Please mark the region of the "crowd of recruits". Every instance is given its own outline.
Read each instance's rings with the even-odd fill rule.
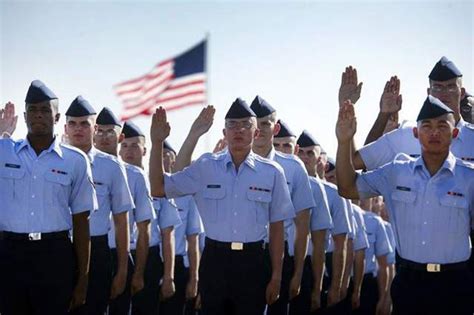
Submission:
[[[402,268],[419,271],[424,263],[447,278],[444,269],[465,271],[456,259],[466,258],[465,248],[451,258],[445,247],[439,256],[410,256],[411,251],[418,251],[417,244],[400,243],[410,232],[415,240],[418,226],[408,233],[404,229],[409,220],[396,221],[396,230],[370,211],[381,208],[379,198],[351,202],[339,196],[334,162],[322,162],[326,158],[318,142],[305,130],[298,139],[283,122],[277,122],[275,109],[259,96],[249,106],[238,98],[227,112],[224,134],[227,147],[216,154],[205,154],[191,165],[192,152],[198,140],[211,126],[214,108],[208,105],[199,115],[181,149],[172,175],[175,151],[163,144],[170,130],[164,109],[159,108],[153,116],[151,134],[150,180],[153,199],[149,199],[147,178],[143,170],[144,134],[129,121],[123,127],[107,107],[98,114],[83,97],[76,98],[67,111],[65,131],[68,143],[77,149],[59,143],[54,136],[54,123],[58,120],[56,95],[39,81],[33,81],[27,94],[25,116],[28,127],[28,138],[21,141],[1,140],[2,192],[6,205],[1,222],[0,262],[2,269],[1,297],[3,314],[64,314],[70,309],[71,313],[88,314],[127,314],[130,310],[135,314],[183,314],[186,298],[191,314],[198,289],[202,314],[305,314],[390,313],[392,306],[390,283],[394,276],[395,248]],[[453,153],[471,162],[474,155],[465,144],[456,146],[457,140],[472,141],[472,127],[460,119],[460,100],[464,93],[459,70],[443,56],[431,72],[429,93],[440,98],[428,97],[417,121],[452,115],[460,131],[453,144]],[[355,178],[347,169],[348,165],[376,168],[393,159],[397,153],[421,152],[412,146],[405,124],[358,151],[352,148],[338,155],[337,172],[343,183],[339,187],[340,194],[359,200],[349,180]],[[353,106],[361,93],[356,71],[350,67],[344,71],[339,98],[341,110],[337,130],[340,147],[350,138],[341,138],[341,130],[355,132]],[[387,82],[381,103],[381,111],[372,131],[384,130],[390,117],[398,112],[401,102],[397,77]],[[461,297],[438,301],[434,310],[446,309],[464,312],[472,306],[463,299],[468,291],[465,284]],[[468,218],[472,205],[472,189],[464,193],[448,191],[449,196],[467,198],[467,202],[444,201],[443,205],[466,209]],[[8,122],[13,120],[13,105],[9,102],[2,113],[2,132],[8,131]],[[367,197],[380,194],[397,200],[394,193],[387,195],[369,184],[359,184]],[[202,217],[205,233],[203,257],[199,259],[197,236],[202,230],[197,209]],[[394,313],[405,314],[414,308],[403,309],[406,300],[394,298]],[[418,191],[407,186],[395,186],[408,197]],[[453,224],[468,235],[470,229],[461,226],[467,219]],[[421,270],[422,278],[433,282],[433,275]],[[343,153],[353,161],[339,166]],[[68,239],[72,227],[75,253]],[[450,234],[439,237],[452,245]],[[176,235],[176,258],[174,254],[173,231]],[[430,238],[428,226],[422,238]],[[465,233],[458,233],[456,240],[462,240]],[[129,245],[134,258],[129,258]]]

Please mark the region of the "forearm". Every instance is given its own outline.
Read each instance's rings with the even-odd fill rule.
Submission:
[[[81,278],[87,278],[89,273],[90,252],[91,248],[89,228],[89,212],[85,212],[73,215],[73,243],[77,261],[78,277]]]
[[[338,141],[338,144],[336,160],[336,174],[338,181],[338,190],[340,195],[346,198],[351,199],[359,199],[359,197],[356,185],[356,180],[357,176],[354,167],[352,163],[351,141],[343,142]]]
[[[295,218],[295,222],[296,234],[294,248],[294,271],[293,276],[301,278],[303,272],[304,264],[305,257],[306,257],[308,241],[309,231],[309,224],[310,214],[309,209],[305,209],[297,214]]]
[[[117,214],[113,215],[115,230],[116,245],[117,257],[117,274],[126,275],[128,267],[129,241],[129,235],[128,212],[124,212]]]
[[[349,287],[350,277],[353,268],[354,258],[353,244],[353,240],[349,239],[348,238],[347,245],[347,249],[346,258],[344,264],[344,270],[342,284],[342,288],[346,289]]]
[[[194,235],[190,235],[187,237],[188,247],[189,269],[189,278],[197,280],[199,278],[198,276],[199,264],[199,260],[200,252],[199,254],[198,234],[192,234]]]
[[[382,136],[390,117],[390,113],[386,113],[380,112],[379,113],[371,129],[368,134],[364,144],[365,145],[375,141]]]
[[[383,299],[387,293],[388,287],[389,268],[387,265],[386,260],[386,256],[381,256],[383,257],[377,257],[378,265],[377,279],[379,296],[379,300]]]
[[[272,272],[271,279],[281,281],[282,269],[283,260],[284,252],[284,228],[283,221],[277,221],[279,222],[270,223],[269,242],[269,249],[271,261]]]
[[[334,250],[332,256],[332,272],[331,287],[338,290],[342,289],[343,277],[345,268],[345,264],[347,253],[347,234],[343,234],[339,235],[333,236],[334,244]]]
[[[134,272],[135,274],[143,276],[147,260],[149,249],[149,245],[150,231],[149,227],[151,221],[148,220],[137,223],[138,235],[137,243],[136,248],[135,263]]]
[[[151,153],[150,151],[149,168],[150,194],[154,197],[165,197],[164,184],[164,175],[163,156],[162,158],[163,150],[163,141],[158,141],[160,142],[152,143]]]
[[[183,143],[176,158],[176,161],[174,166],[174,170],[175,172],[180,171],[191,164],[192,159],[192,155],[194,151],[200,137],[195,135],[191,130],[190,132]]]
[[[325,262],[325,253],[324,246],[325,242],[326,230],[321,230],[317,231],[312,231],[312,242],[313,246],[312,259],[313,283],[313,288],[316,292],[321,293],[322,287],[324,266]]]
[[[355,255],[354,263],[353,284],[354,292],[356,292],[360,295],[364,275],[365,265],[365,250],[366,249],[356,250]]]
[[[162,247],[164,271],[163,275],[163,279],[174,279],[174,258],[175,252],[174,229],[172,226],[167,228],[163,229],[161,234],[162,236]]]

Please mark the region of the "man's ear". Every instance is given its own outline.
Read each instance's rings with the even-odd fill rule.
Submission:
[[[255,139],[259,136],[260,132],[260,131],[257,127],[255,130],[254,139]]]
[[[55,124],[59,121],[60,117],[60,113],[57,113],[55,116],[55,121],[54,122]]]
[[[118,138],[118,143],[121,143],[125,138],[125,134],[123,133],[121,133]]]
[[[276,136],[279,132],[281,129],[281,125],[278,123],[276,123],[274,128],[273,135]]]
[[[465,92],[466,94],[465,89],[464,87],[461,87],[461,94],[460,99],[463,100],[465,96]]]
[[[145,146],[144,148],[143,152],[144,150],[143,156],[145,156],[147,152],[147,148]]]
[[[459,134],[459,129],[455,127],[453,130],[452,137],[452,139],[458,138],[457,137]]]
[[[295,147],[294,151],[294,155],[297,155],[299,151],[300,148],[298,144],[296,144]]]
[[[416,139],[418,139],[418,131],[417,127],[414,127],[413,130],[413,134]]]
[[[427,95],[430,95],[430,88],[427,88]]]

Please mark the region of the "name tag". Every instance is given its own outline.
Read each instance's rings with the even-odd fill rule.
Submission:
[[[69,174],[67,172],[55,169],[50,170],[54,173],[65,175]]]
[[[411,188],[403,186],[396,186],[396,189],[402,191],[411,191]]]
[[[18,169],[21,168],[21,165],[13,164],[9,163],[5,163],[5,167]]]
[[[473,162],[474,161],[474,157],[462,157],[460,158],[464,161]]]
[[[209,184],[211,185],[207,185],[207,189],[208,188],[214,189],[221,188],[221,185],[215,184]]]

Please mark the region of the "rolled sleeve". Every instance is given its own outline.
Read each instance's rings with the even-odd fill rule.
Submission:
[[[115,175],[111,183],[111,209],[113,214],[117,214],[128,211],[132,210],[135,206],[130,192],[125,169],[123,165],[121,163],[117,164],[116,170],[113,170]]]
[[[172,226],[175,227],[181,224],[182,224],[182,222],[179,216],[178,210],[176,206],[168,200],[164,199],[161,204],[161,208],[159,212],[158,213],[158,222],[160,229],[164,229]]]
[[[181,171],[173,174],[164,173],[164,177],[165,193],[167,198],[174,198],[195,194],[199,189],[200,185],[199,183],[201,178],[200,173],[200,159]]]
[[[186,228],[186,235],[200,234],[204,231],[200,216],[199,215],[198,210],[196,204],[193,199],[190,198],[189,203],[189,207],[187,223]]]
[[[381,219],[377,219],[377,227],[376,236],[377,241],[375,246],[375,250],[374,252],[376,256],[383,256],[388,254],[392,252],[393,250],[390,245],[390,241],[389,239],[385,228],[383,222],[381,222]]]
[[[142,222],[147,220],[151,220],[155,219],[155,212],[153,209],[152,201],[151,200],[149,188],[143,175],[137,177],[134,195],[135,197],[135,207],[134,214],[135,222]]]
[[[315,231],[320,230],[329,229],[333,228],[333,222],[330,213],[329,209],[327,196],[323,186],[319,181],[312,181],[311,184],[312,194],[316,204],[314,208],[312,208],[311,213],[311,218],[310,225],[311,231]]]
[[[291,194],[293,205],[296,213],[306,209],[309,209],[315,206],[315,202],[313,197],[311,188],[308,176],[302,165],[297,164],[295,168],[294,178],[293,183],[293,188]]]

